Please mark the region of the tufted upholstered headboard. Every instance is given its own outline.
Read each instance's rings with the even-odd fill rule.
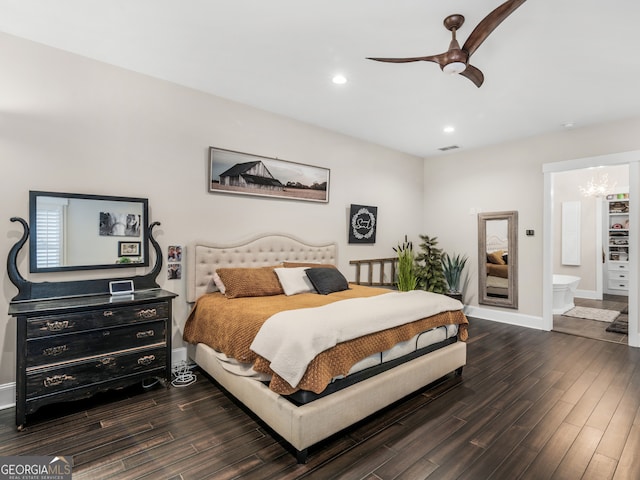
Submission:
[[[286,261],[297,262],[311,262],[337,264],[337,245],[333,243],[320,245],[307,243],[290,236],[279,234],[269,234],[235,245],[221,245],[202,241],[189,243],[186,254],[187,272],[187,302],[193,302],[202,295],[216,290],[213,280],[213,274],[217,268],[234,267],[257,267],[273,265]]]
[[[508,239],[497,235],[489,235],[486,240],[486,250],[488,254],[495,251],[502,250],[506,253],[508,250]]]

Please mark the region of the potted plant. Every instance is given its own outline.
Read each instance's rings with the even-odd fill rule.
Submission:
[[[466,255],[462,256],[458,254],[451,256],[446,252],[442,257],[443,273],[447,283],[449,293],[456,294],[461,294],[460,285],[461,275],[468,259]]]
[[[416,276],[414,255],[412,243],[408,241],[406,234],[405,237],[404,242],[393,249],[397,254],[398,258],[397,277],[397,288],[401,291],[407,291],[414,290],[417,286],[418,280]]]
[[[425,235],[419,235],[422,242],[420,245],[420,252],[416,257],[416,274],[418,278],[418,287],[430,292],[439,293],[445,293],[447,290],[447,283],[443,273],[442,256],[442,250],[437,247],[437,237],[431,238]]]

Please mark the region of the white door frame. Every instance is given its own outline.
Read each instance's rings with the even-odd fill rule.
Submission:
[[[640,347],[640,335],[638,325],[638,292],[640,264],[640,201],[640,150],[543,164],[544,184],[544,200],[543,223],[544,227],[543,248],[543,328],[550,331],[553,327],[552,301],[553,289],[552,283],[553,269],[554,219],[553,202],[553,173],[600,166],[629,164],[630,227],[629,232],[630,257],[629,264],[629,326],[628,345],[635,347]]]

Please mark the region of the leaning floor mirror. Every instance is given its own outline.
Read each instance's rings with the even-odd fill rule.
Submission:
[[[517,252],[518,211],[505,211],[504,212],[482,213],[478,214],[478,223],[479,295],[478,300],[479,304],[514,308],[518,308],[518,282],[517,275],[518,271]]]

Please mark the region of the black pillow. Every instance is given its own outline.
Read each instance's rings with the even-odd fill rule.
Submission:
[[[319,294],[325,295],[330,293],[337,292],[349,289],[348,282],[338,269],[334,268],[322,268],[310,268],[305,270],[307,276]]]

